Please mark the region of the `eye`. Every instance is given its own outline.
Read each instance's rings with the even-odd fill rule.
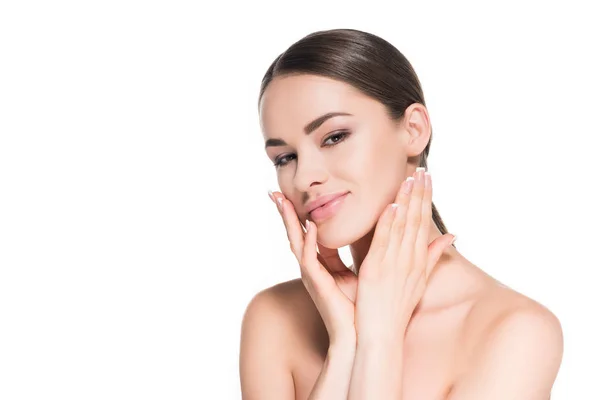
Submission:
[[[323,143],[331,140],[334,142],[331,144],[324,144],[325,147],[332,147],[342,142],[350,135],[349,131],[343,130],[345,131],[339,131],[329,136]],[[276,159],[274,165],[277,169],[278,168],[282,167],[288,164],[288,162],[281,162],[290,157],[295,157],[295,154],[286,154]]]
[[[282,160],[292,156],[296,156],[293,154],[289,154],[291,155],[285,155],[280,157],[275,160],[274,166],[277,168],[287,165],[288,162],[283,163]]]
[[[339,138],[339,140],[335,140],[333,144],[331,145],[327,145],[325,146],[330,147],[334,145],[343,141],[350,133],[347,131],[341,131],[336,133],[335,133],[328,137],[325,141],[326,142],[331,139],[334,138]]]

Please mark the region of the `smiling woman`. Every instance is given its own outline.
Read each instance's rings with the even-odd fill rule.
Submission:
[[[351,28],[314,32],[293,44],[273,61],[263,79],[259,96],[259,114],[267,155],[274,165],[280,192],[268,193],[281,214],[302,277],[264,289],[248,305],[241,328],[240,375],[243,399],[356,399],[360,398],[445,399],[548,399],[562,358],[562,328],[555,315],[542,305],[498,282],[464,257],[456,248],[433,201],[433,180],[426,166],[432,139],[432,127],[419,80],[409,61],[391,44],[377,36]],[[345,266],[336,250],[349,245],[354,264]]]

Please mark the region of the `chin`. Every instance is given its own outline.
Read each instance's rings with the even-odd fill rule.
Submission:
[[[329,220],[318,227],[317,234],[317,239],[318,243],[327,248],[336,249],[352,244],[364,236],[355,220],[347,220],[344,222],[337,222],[334,220]]]
[[[372,232],[376,225],[379,215],[376,211],[372,213],[354,213],[349,217],[343,213],[327,220],[319,224],[317,228],[317,239],[318,243],[325,247],[332,249],[336,249],[353,244]]]
[[[335,235],[331,236],[318,234],[317,240],[319,244],[327,248],[332,249],[338,249],[348,245],[352,243],[352,241],[349,241],[339,235]]]

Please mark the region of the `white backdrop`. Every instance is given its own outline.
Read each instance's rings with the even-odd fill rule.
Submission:
[[[277,187],[274,170],[263,149],[256,104],[261,77],[275,57],[295,41],[317,29],[354,28],[377,34],[394,44],[411,62],[421,80],[434,131],[428,166],[435,180],[434,200],[461,253],[494,277],[550,308],[562,322],[566,350],[552,399],[600,398],[597,377],[600,347],[597,233],[600,222],[598,186],[599,29],[591,1],[547,2],[367,2],[355,7],[345,2],[294,2],[256,2],[202,6],[200,2],[154,1],[52,2],[8,1],[0,3],[0,399],[240,399],[238,368],[240,324],[246,305],[259,290],[300,276],[279,216],[266,192]]]

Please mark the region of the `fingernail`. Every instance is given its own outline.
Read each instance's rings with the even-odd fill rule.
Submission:
[[[451,245],[455,243],[453,242],[455,242],[457,237],[455,236],[457,235],[453,235],[453,238],[450,244],[451,244]]]
[[[416,172],[423,171],[427,170],[426,169],[425,167],[417,167],[416,170]]]
[[[277,204],[280,211],[282,211],[282,198],[277,198]]]
[[[432,185],[431,180],[431,174],[429,172],[425,172],[424,174],[425,182],[425,188],[430,189]]]
[[[275,201],[275,197],[274,199],[273,192],[270,190],[268,190],[268,194],[270,198],[274,203]]]
[[[404,184],[403,189],[402,189],[405,194],[409,194],[411,191],[414,185],[414,181],[415,181],[414,177],[410,176],[408,176]]]
[[[307,232],[309,231],[310,225],[308,218],[306,221],[306,226],[305,224]]]

